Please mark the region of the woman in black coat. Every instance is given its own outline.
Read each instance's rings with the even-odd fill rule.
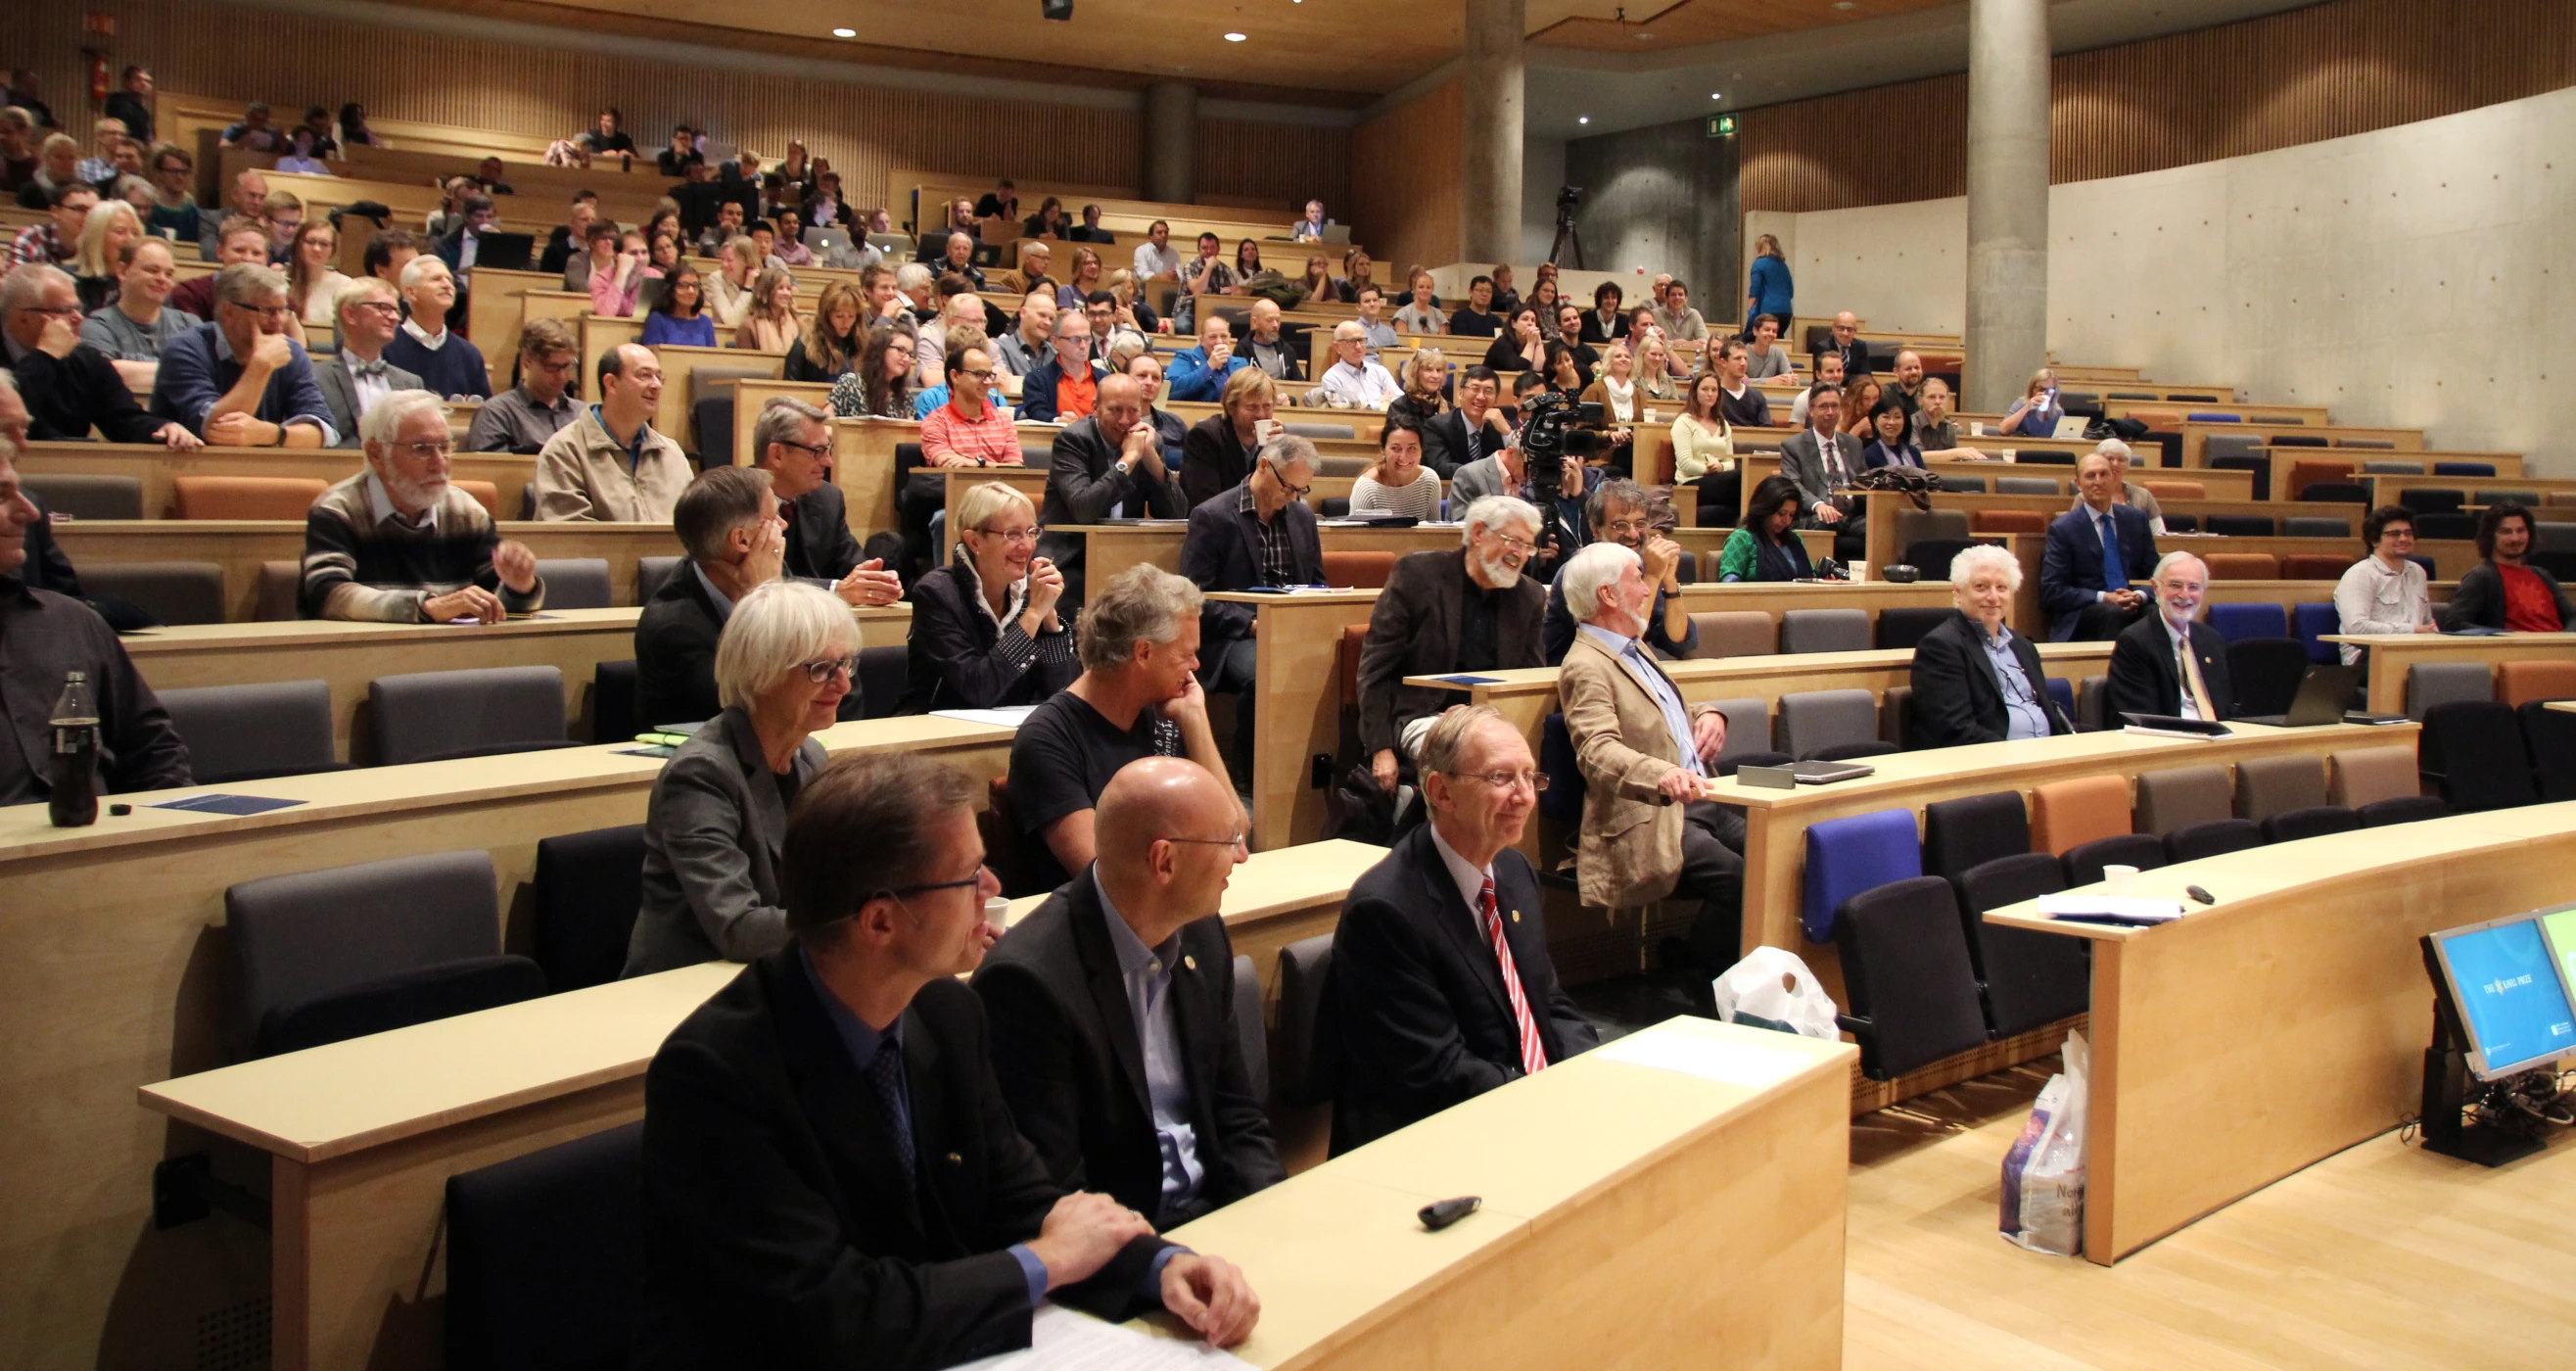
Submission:
[[[1912,698],[1908,745],[1911,750],[2073,733],[2072,724],[2051,696],[2035,645],[2005,625],[2022,578],[2018,562],[2004,549],[1982,546],[1961,551],[1952,563],[1952,583],[1958,612],[1927,633],[1917,646],[1911,672]],[[2001,634],[2019,670],[2009,673],[1999,671],[1985,644]]]
[[[997,481],[970,487],[959,499],[956,531],[965,553],[925,575],[913,588],[905,714],[948,708],[990,708],[1041,703],[1080,675],[1071,627],[1055,609],[1065,581],[1049,560],[1035,557],[1038,528],[1034,506],[1022,492]]]

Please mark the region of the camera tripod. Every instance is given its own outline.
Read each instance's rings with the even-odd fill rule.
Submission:
[[[1573,254],[1573,263],[1579,270],[1586,269],[1585,256],[1575,218],[1575,211],[1570,207],[1560,207],[1557,216],[1555,237],[1548,256],[1548,262],[1560,264],[1566,250],[1570,244]]]

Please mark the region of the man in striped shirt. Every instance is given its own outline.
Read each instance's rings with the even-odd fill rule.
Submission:
[[[543,589],[532,550],[520,542],[499,539],[496,526],[478,500],[449,484],[452,442],[442,402],[428,391],[409,390],[392,393],[369,409],[360,424],[367,469],[331,487],[309,510],[299,603],[304,617],[393,622],[498,622],[511,614],[528,615],[543,606]]]

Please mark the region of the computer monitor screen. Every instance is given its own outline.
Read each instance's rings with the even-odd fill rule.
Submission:
[[[2567,907],[2543,912],[2538,915],[2551,953],[2560,972],[2562,984],[2569,989],[2572,1003],[2576,1003],[2576,904]]]
[[[2437,956],[2470,1037],[2469,1066],[2481,1080],[2491,1080],[2576,1051],[2576,1011],[2572,1011],[2565,986],[2545,944],[2539,919],[2527,915],[2433,934]]]

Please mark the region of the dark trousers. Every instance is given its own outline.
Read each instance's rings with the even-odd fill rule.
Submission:
[[[2070,641],[2113,641],[2130,625],[2139,621],[2149,612],[2152,600],[2142,600],[2136,608],[2124,610],[2110,601],[2097,601],[2076,612],[2076,627]]]
[[[1206,682],[1205,689],[1212,693],[1233,693],[1236,703],[1236,723],[1228,764],[1238,789],[1249,791],[1256,746],[1255,704],[1257,673],[1257,640],[1247,637],[1230,643]]]
[[[1682,839],[1682,866],[1673,897],[1699,897],[1702,906],[1688,935],[1694,961],[1714,974],[1740,960],[1744,860],[1741,854],[1746,840],[1746,823],[1742,809],[1709,801],[1692,801],[1685,805]]]

